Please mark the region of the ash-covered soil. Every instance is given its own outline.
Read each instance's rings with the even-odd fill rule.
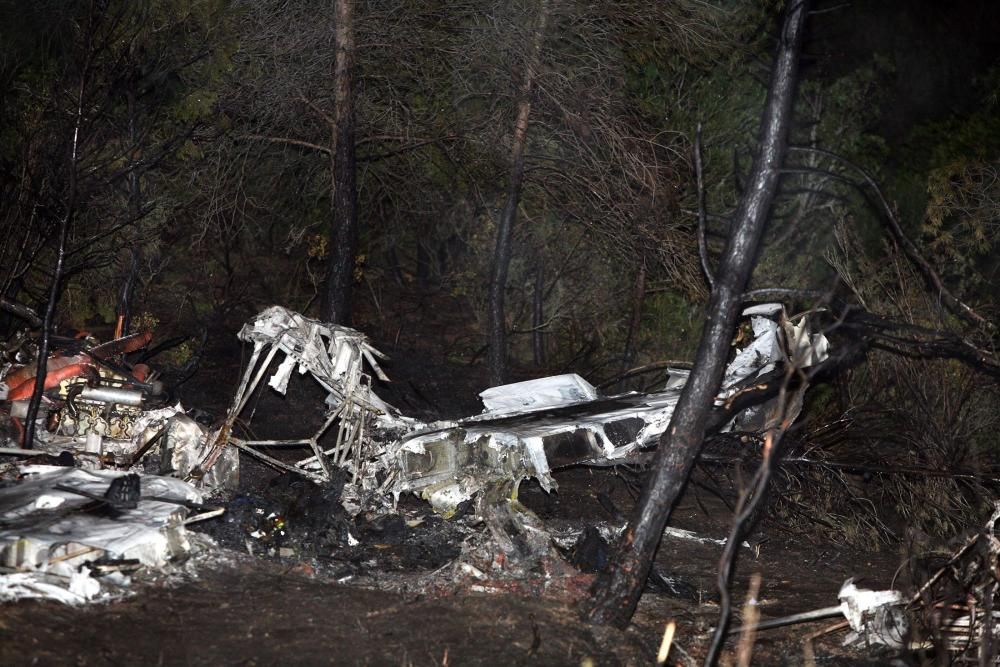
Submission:
[[[397,515],[349,518],[332,498],[330,489],[247,467],[252,485],[231,498],[228,516],[199,526],[219,544],[214,558],[199,557],[197,566],[138,586],[134,596],[114,603],[75,608],[44,602],[6,604],[0,616],[0,664],[145,664],[576,665],[653,664],[665,622],[673,619],[678,625],[671,664],[700,663],[718,613],[716,582],[720,545],[686,539],[666,539],[656,558],[656,571],[631,627],[624,631],[591,626],[579,618],[594,575],[550,564],[513,578],[481,561],[462,562],[463,544],[483,533],[468,517],[445,522],[416,498],[402,502]],[[888,588],[898,561],[894,554],[863,553],[799,538],[765,527],[741,553],[734,598],[741,605],[751,572],[763,577],[759,600],[762,619],[833,605],[842,582],[850,576],[873,588]],[[560,490],[551,496],[529,483],[520,498],[557,532],[616,522],[630,507],[633,479],[605,470],[574,469],[557,474]],[[834,622],[829,620],[759,633],[752,665],[805,665],[803,639]],[[722,501],[691,489],[674,515],[673,525],[716,540],[728,532],[730,516]],[[816,664],[887,664],[888,657],[870,650],[841,648],[842,630],[812,640]],[[601,565],[608,552],[583,540],[563,553],[585,570]]]

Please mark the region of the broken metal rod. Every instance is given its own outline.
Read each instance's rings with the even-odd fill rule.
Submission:
[[[39,450],[18,448],[12,448],[4,447],[0,449],[0,455],[11,456],[35,456],[39,455]]]
[[[843,614],[841,607],[837,605],[799,613],[774,619],[763,621],[749,625],[732,628],[727,631],[728,635],[738,634],[746,630],[765,630],[840,616]]]
[[[239,440],[244,444],[251,446],[286,447],[291,447],[312,446],[315,440],[309,439],[289,439],[287,440]],[[231,440],[236,439],[231,437]]]
[[[307,478],[320,483],[329,480],[322,476],[292,465],[287,464],[277,459],[267,455],[257,450],[240,440],[230,437],[229,443],[238,449],[247,453],[279,469],[299,474]]]

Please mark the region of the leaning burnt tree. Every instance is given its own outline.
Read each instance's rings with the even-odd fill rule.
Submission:
[[[791,0],[787,8],[763,119],[763,132],[751,174],[733,221],[726,247],[716,274],[716,283],[710,299],[706,322],[696,355],[693,369],[680,397],[669,426],[660,441],[650,477],[628,524],[616,547],[615,557],[595,584],[593,601],[586,614],[592,621],[625,627],[631,619],[646,581],[655,552],[671,512],[691,472],[705,437],[709,414],[720,386],[730,344],[738,321],[743,294],[755,266],[758,248],[778,185],[779,175],[785,155],[798,69],[798,62],[808,8],[808,0]]]
[[[505,303],[505,294],[512,253],[512,236],[524,180],[525,162],[525,152],[531,107],[531,97],[536,78],[549,10],[549,0],[540,0],[537,18],[520,88],[510,156],[510,169],[507,196],[497,224],[496,242],[488,293],[489,368],[491,385],[503,385],[507,379],[507,341]]]

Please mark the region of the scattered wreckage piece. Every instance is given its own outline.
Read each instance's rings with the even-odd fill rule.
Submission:
[[[1000,597],[1000,539],[997,534],[997,523],[1000,519],[1000,501],[994,501],[994,511],[979,532],[970,536],[954,549],[944,563],[926,579],[908,601],[914,617],[914,627],[910,649],[916,651],[942,651],[948,654],[946,661],[953,665],[962,662],[984,662],[984,655],[995,661],[996,646],[1000,645],[1000,610],[995,608]]]
[[[1000,636],[1000,611],[994,608],[1000,586],[1000,539],[997,535],[997,523],[1000,519],[1000,501],[994,501],[994,511],[981,531],[969,537],[954,549],[939,568],[928,576],[909,598],[895,589],[876,591],[858,588],[849,578],[839,591],[839,605],[754,624],[750,629],[761,630],[832,617],[843,617],[847,621],[827,630],[850,626],[850,630],[843,645],[884,646],[890,649],[937,654],[937,661],[946,663],[979,662],[984,655],[992,657]],[[733,628],[728,634],[739,634],[745,628]]]
[[[311,319],[279,306],[274,306],[260,313],[240,330],[239,339],[253,344],[253,351],[223,425],[211,438],[212,445],[200,467],[209,472],[229,444],[278,468],[295,472],[315,481],[330,481],[332,466],[349,470],[354,484],[373,492],[379,458],[384,454],[382,442],[388,434],[412,429],[419,422],[401,416],[399,411],[378,397],[372,389],[372,375],[383,381],[389,381],[376,360],[385,357],[370,344],[365,336],[356,330]],[[327,392],[325,419],[317,431],[308,437],[282,440],[248,440],[232,436],[232,430],[280,351],[284,356],[266,384],[284,395],[293,372],[308,373]],[[258,447],[308,447],[313,454],[293,464],[287,464],[260,451]],[[320,440],[332,429],[336,430],[332,446],[322,450]]]
[[[392,492],[416,492],[447,516],[460,505],[488,488],[493,498],[514,497],[521,481],[534,477],[547,492],[557,487],[551,470],[572,465],[614,465],[628,462],[640,449],[655,446],[668,425],[688,375],[688,370],[672,369],[664,390],[646,394],[630,393],[600,398],[595,388],[574,373],[490,388],[481,394],[487,407],[485,413],[450,424],[418,430],[405,436],[393,447],[400,471]],[[821,333],[811,333],[805,320],[789,321],[781,304],[768,304],[743,311],[751,320],[752,336],[728,367],[716,404],[721,407],[744,389],[788,364],[804,369],[828,357],[829,343]],[[746,409],[734,417],[722,430],[767,431],[778,417],[771,402]],[[798,414],[801,403],[792,408]]]
[[[6,453],[21,456],[46,453],[57,456],[64,452],[71,453],[76,464],[89,469],[113,468],[127,470],[137,466],[146,455],[159,454],[159,473],[191,480],[208,489],[234,488],[238,483],[238,454],[234,451],[225,453],[220,463],[210,472],[203,475],[198,467],[207,446],[205,431],[178,406],[164,407],[166,391],[156,372],[144,364],[127,364],[124,355],[143,349],[151,342],[152,334],[146,331],[99,343],[91,337],[59,339],[59,349],[48,358],[40,423],[32,450],[8,448]],[[9,400],[9,420],[17,427],[26,415],[29,398],[34,389],[36,365],[28,336],[17,336],[4,352],[9,360],[0,383],[0,399]]]
[[[909,627],[906,609],[906,600],[901,592],[893,589],[878,591],[859,588],[853,583],[853,579],[848,579],[843,585],[838,593],[841,611],[848,622],[852,631],[844,640],[844,645],[885,646],[892,649],[900,649],[905,645]]]
[[[892,589],[876,591],[857,587],[851,578],[844,582],[838,594],[840,604],[729,629],[727,635],[741,634],[747,631],[756,631],[770,629],[831,618],[842,618],[847,621],[834,628],[848,627],[852,630],[844,639],[843,645],[883,646],[897,651],[906,645],[910,624],[907,614],[907,601],[900,591]]]
[[[175,478],[53,466],[27,465],[7,468],[16,479],[0,490],[0,601],[40,596],[71,604],[104,599],[130,583],[126,573],[141,568],[162,568],[168,562],[192,551],[185,524],[201,517],[188,518],[191,511],[203,509],[203,495],[190,484]]]

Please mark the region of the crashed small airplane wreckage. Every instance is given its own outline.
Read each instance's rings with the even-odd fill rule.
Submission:
[[[514,506],[520,483],[534,477],[547,492],[557,488],[553,470],[574,465],[604,466],[630,462],[643,449],[653,446],[667,427],[688,371],[673,368],[662,391],[602,396],[584,379],[572,373],[490,388],[483,392],[484,413],[464,419],[429,423],[405,416],[375,393],[374,380],[389,381],[378,363],[383,357],[357,330],[323,323],[277,306],[264,311],[243,326],[238,338],[254,345],[251,358],[222,425],[208,433],[179,407],[164,406],[154,379],[146,369],[126,364],[124,354],[149,341],[147,336],[104,344],[82,344],[51,357],[45,411],[34,450],[7,448],[2,452],[19,456],[46,454],[75,468],[8,463],[0,495],[0,565],[9,573],[0,578],[0,599],[40,595],[75,603],[103,596],[95,576],[132,566],[156,566],[189,549],[183,524],[221,512],[202,505],[202,494],[236,485],[239,451],[319,483],[348,476],[340,502],[349,513],[390,510],[403,492],[419,495],[446,517],[470,502],[506,554],[540,557],[548,550],[553,537]],[[767,403],[744,410],[725,410],[747,387],[778,374],[790,363],[802,369],[826,359],[829,344],[821,334],[811,333],[804,318],[788,319],[782,306],[771,304],[747,309],[753,333],[728,367],[718,403],[728,429],[768,429],[771,417]],[[326,394],[321,424],[315,432],[295,439],[255,440],[237,437],[234,431],[247,432],[254,415],[247,405],[266,377],[270,388],[284,395],[294,374],[311,376]],[[34,385],[30,362],[4,368],[6,395],[15,424]],[[308,457],[288,463],[261,450],[280,447],[309,449]]]
[[[668,424],[689,371],[673,368],[662,391],[601,396],[589,382],[572,373],[489,388],[480,394],[486,408],[482,414],[455,421],[426,423],[405,416],[376,395],[372,379],[388,380],[377,362],[383,357],[359,331],[313,320],[276,305],[259,314],[243,327],[238,337],[255,347],[223,426],[214,435],[201,469],[208,470],[231,445],[270,464],[320,482],[330,479],[332,468],[344,468],[353,482],[345,487],[344,505],[349,511],[389,504],[406,491],[421,496],[446,517],[474,498],[480,514],[514,499],[520,482],[534,477],[547,492],[558,487],[551,471],[571,465],[606,466],[629,462],[630,456],[656,444]],[[782,371],[790,363],[802,369],[827,359],[829,344],[823,334],[810,332],[805,317],[789,319],[780,304],[764,304],[743,311],[752,324],[748,342],[728,366],[717,404],[724,407],[746,387]],[[269,386],[284,395],[293,372],[311,375],[327,392],[325,418],[319,430],[304,438],[281,440],[247,440],[232,434],[252,395],[270,370]],[[766,403],[729,416],[725,428],[756,431],[771,427],[769,407]],[[265,447],[308,447],[312,454],[290,465],[261,451]]]

